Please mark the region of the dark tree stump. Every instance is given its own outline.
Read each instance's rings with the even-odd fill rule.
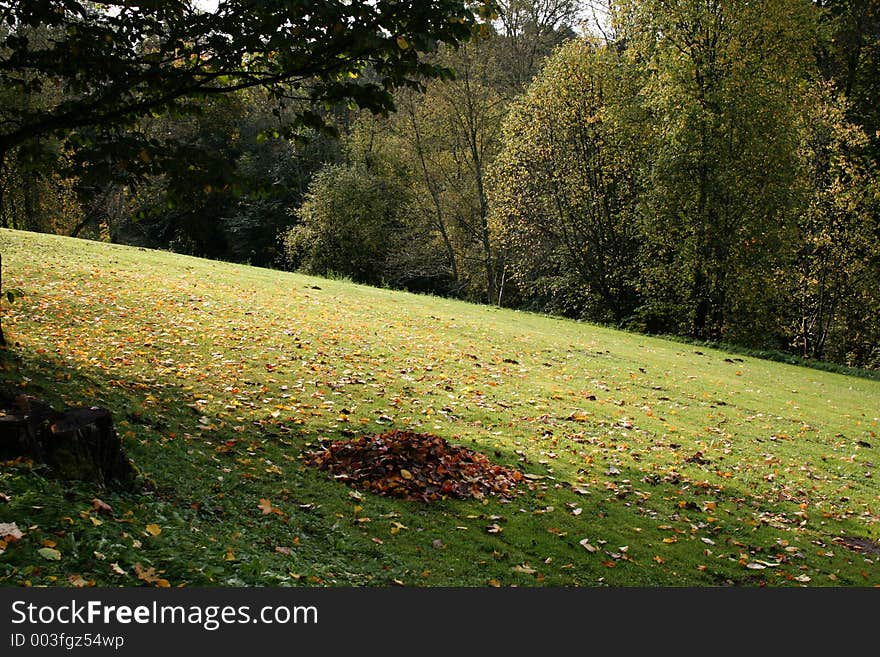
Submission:
[[[96,407],[71,409],[60,412],[38,399],[24,395],[12,396],[5,392],[0,392],[0,458],[27,457],[48,467],[52,475],[60,479],[90,481],[104,488],[133,489],[137,473],[124,453],[110,413],[107,409]]]

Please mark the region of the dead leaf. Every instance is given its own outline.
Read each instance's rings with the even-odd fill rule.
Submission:
[[[112,516],[113,511],[112,507],[98,498],[94,498],[92,501],[93,508],[99,513],[105,513]]]
[[[52,561],[60,561],[62,557],[61,552],[53,548],[46,547],[38,549],[38,552],[44,559]]]
[[[10,542],[19,540],[22,538],[23,534],[14,522],[12,523],[0,523],[0,539]]]
[[[69,583],[73,586],[77,588],[91,587],[96,585],[94,580],[85,580],[81,575],[77,574],[72,574],[67,577]]]
[[[157,576],[154,566],[146,569],[139,563],[136,563],[134,567],[138,579],[147,583],[152,584],[160,588],[170,588],[170,584],[167,580]]]
[[[526,562],[526,564],[518,565],[511,568],[511,571],[524,574],[529,574],[529,575],[533,574],[538,571],[530,567]]]
[[[585,548],[588,552],[593,553],[597,552],[598,548],[589,543],[589,539],[586,538],[578,542],[580,545]]]
[[[111,572],[120,575],[127,576],[127,572],[120,567],[119,564],[114,562],[110,566]]]
[[[496,523],[487,526],[486,531],[491,534],[498,534],[502,532],[503,528]]]
[[[155,537],[162,533],[162,529],[159,525],[154,523],[149,523],[151,524],[147,524],[145,528],[147,533]]]
[[[273,506],[268,498],[261,498],[259,501],[258,508],[262,509],[262,514],[265,515],[272,513],[279,515],[283,515],[283,511]]]

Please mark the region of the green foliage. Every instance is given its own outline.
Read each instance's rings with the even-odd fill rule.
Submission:
[[[403,237],[401,230],[407,210],[407,193],[397,181],[360,163],[332,165],[324,168],[316,175],[302,205],[296,213],[301,223],[292,228],[285,239],[289,265],[311,273],[324,274],[333,273],[348,277],[355,282],[379,284],[385,280],[390,258]]]
[[[559,50],[523,98],[514,105],[505,123],[505,149],[495,163],[492,180],[494,220],[499,238],[507,247],[512,278],[527,295],[542,299],[543,308],[574,316],[620,324],[634,311],[639,257],[639,239],[636,212],[636,150],[630,135],[632,126],[622,124],[614,106],[626,94],[625,81],[610,74],[620,65],[615,51],[587,40],[578,40]]]
[[[381,113],[393,108],[392,89],[402,86],[418,86],[421,78],[447,75],[447,70],[424,61],[422,55],[434,51],[439,41],[455,44],[469,37],[475,18],[468,4],[459,0],[435,0],[414,4],[382,0],[374,3],[311,2],[255,3],[244,0],[221,0],[216,11],[205,13],[183,0],[143,6],[126,3],[113,7],[72,0],[62,5],[44,0],[14,0],[3,5],[0,57],[5,90],[26,94],[52,87],[63,92],[51,106],[3,105],[0,153],[32,140],[52,135],[64,139],[76,137],[79,147],[108,144],[107,153],[133,160],[123,147],[105,139],[103,132],[158,112],[192,110],[189,99],[260,87],[281,99],[305,99],[309,103],[296,107],[291,126],[323,128],[328,125],[315,110],[323,104],[351,103]],[[84,127],[99,127],[98,131],[76,135]],[[372,74],[369,80],[361,76],[368,67]]]
[[[876,165],[866,154],[869,141],[863,131],[846,120],[846,105],[825,85],[819,85],[806,97],[801,132],[801,183],[806,197],[804,207],[797,220],[793,266],[787,270],[786,288],[794,292],[788,310],[792,315],[787,323],[790,342],[804,357],[822,359],[827,357],[837,362],[861,364],[876,367],[880,355],[877,350],[879,325],[869,309],[877,307],[880,257],[880,227],[878,223],[878,190],[876,180]]]
[[[757,4],[733,0],[728,2],[634,2],[626,35],[632,42],[627,55],[641,70],[644,86],[640,96],[650,119],[650,166],[643,167],[643,212],[647,242],[645,277],[655,296],[667,301],[672,314],[653,318],[665,330],[701,337],[747,342],[769,329],[758,309],[773,303],[771,288],[763,284],[774,270],[790,201],[787,197],[796,169],[796,110],[789,101],[798,95],[809,64],[812,25],[802,0],[778,0]]]
[[[877,361],[877,307],[878,253],[876,163],[863,126],[850,123],[852,104],[820,83],[815,54],[823,36],[812,6],[799,0],[701,2],[613,2],[612,43],[581,40],[557,51],[527,93],[513,105],[505,126],[504,149],[496,164],[491,187],[495,233],[508,257],[509,272],[527,306],[655,332],[767,350],[792,350],[804,357],[872,367]]]

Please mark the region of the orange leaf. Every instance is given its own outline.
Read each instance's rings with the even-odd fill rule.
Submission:
[[[268,498],[261,498],[259,502],[258,506],[262,511],[263,515],[274,513],[278,515],[283,515],[283,511],[273,506]]]
[[[101,513],[111,514],[112,516],[113,511],[112,507],[98,498],[94,498],[92,501],[93,508],[98,512]]]
[[[77,574],[72,574],[68,576],[68,581],[73,587],[79,588],[95,586],[95,580],[85,580],[81,575]]]
[[[159,577],[154,573],[156,572],[154,566],[145,570],[140,563],[136,563],[134,567],[137,576],[140,580],[154,585],[160,588],[170,588],[170,583],[165,579]]]

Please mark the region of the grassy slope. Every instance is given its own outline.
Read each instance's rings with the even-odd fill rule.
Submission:
[[[880,456],[880,383],[727,354],[572,322],[151,251],[0,230],[4,286],[22,288],[28,296],[4,308],[4,328],[12,347],[1,377],[55,403],[105,405],[113,411],[130,456],[158,487],[154,494],[121,495],[46,481],[21,464],[0,465],[0,522],[16,522],[26,535],[0,555],[0,584],[65,584],[84,581],[113,586],[137,586],[136,563],[176,585],[508,585],[880,585],[879,557],[847,548],[850,538],[879,539],[880,489],[873,472]],[[414,503],[362,495],[301,464],[301,450],[352,432],[379,432],[392,427],[434,432],[536,476],[514,501]],[[49,562],[36,553],[45,540],[55,543],[63,559]],[[114,507],[113,517],[96,513],[90,502],[96,495]],[[262,513],[259,500],[267,498],[280,513]]]

